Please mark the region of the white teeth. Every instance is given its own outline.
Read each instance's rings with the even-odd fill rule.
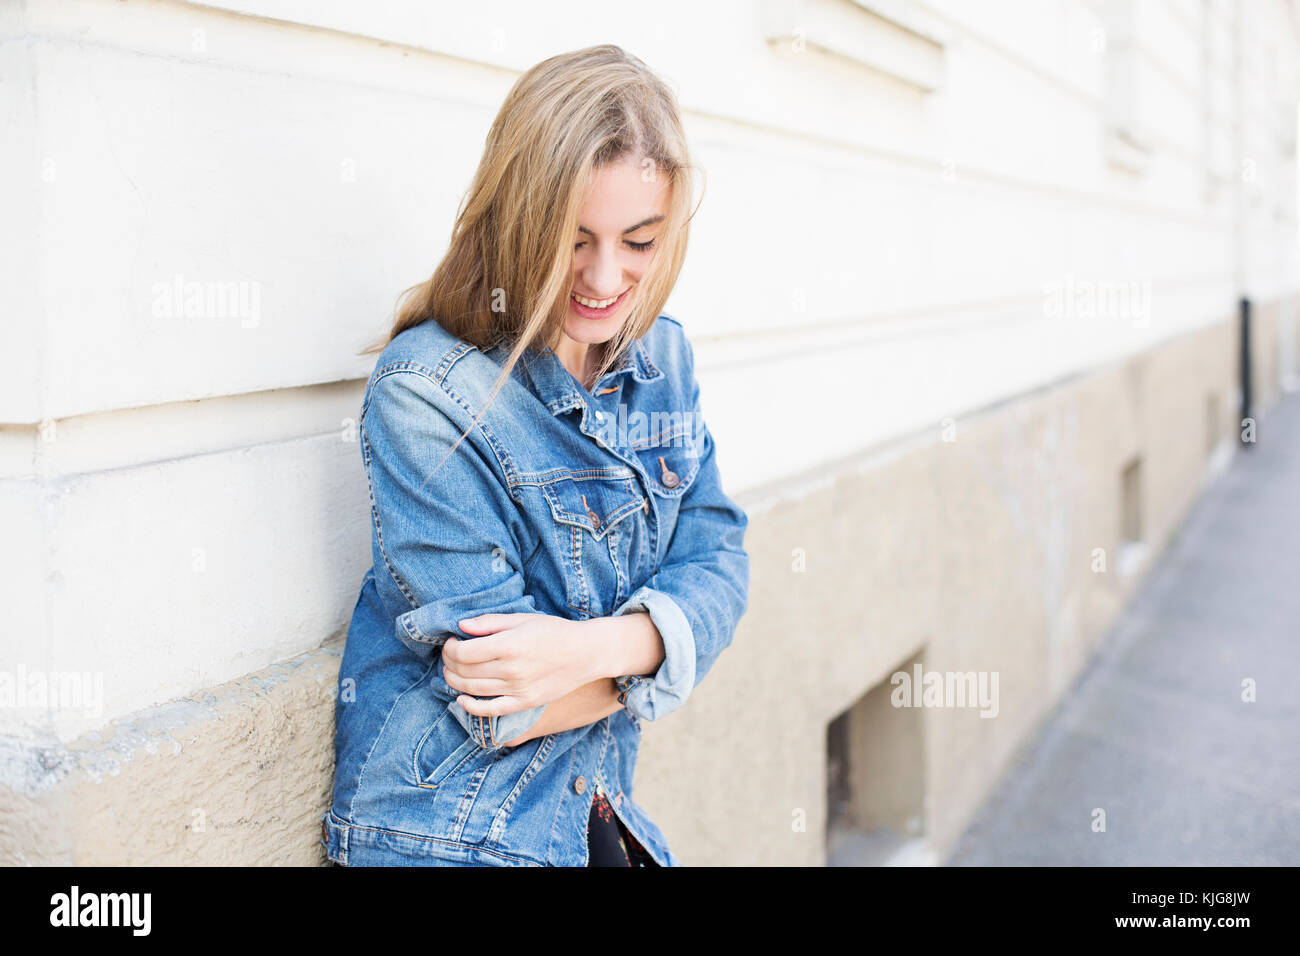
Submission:
[[[595,300],[586,298],[575,293],[571,293],[572,297],[578,302],[589,308],[598,308],[602,309],[608,307],[618,300],[619,296],[603,300]]]

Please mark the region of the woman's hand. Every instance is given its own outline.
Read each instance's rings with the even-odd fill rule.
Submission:
[[[536,613],[488,614],[458,622],[464,631],[477,636],[468,640],[450,638],[442,645],[443,677],[451,688],[462,693],[456,700],[471,715],[498,716],[557,701],[582,686],[607,675],[600,673],[605,661],[596,642],[599,636],[587,623]],[[491,700],[478,700],[472,695],[495,698]]]
[[[618,698],[619,691],[614,679],[606,677],[581,686],[572,692],[547,705],[539,719],[528,730],[518,737],[505,742],[505,746],[516,747],[532,739],[587,726],[605,718],[623,708]]]

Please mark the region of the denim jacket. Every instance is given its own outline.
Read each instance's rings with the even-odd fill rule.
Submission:
[[[365,574],[352,616],[339,674],[332,806],[322,819],[322,841],[331,860],[348,865],[586,865],[586,830],[593,798],[602,791],[626,827],[661,866],[680,865],[661,831],[631,796],[642,725],[680,708],[731,639],[748,601],[749,559],[742,545],[748,517],[722,490],[716,448],[702,420],[692,347],[677,320],[663,314],[589,393],[550,350],[525,353],[480,421],[434,474],[434,467],[484,406],[509,350],[504,338],[481,350],[428,321],[395,337],[382,352],[364,392],[358,432],[371,498],[373,567]],[[621,710],[590,725],[505,746],[537,722],[543,706],[491,718],[469,714],[442,676],[441,645],[450,636],[472,641],[457,621],[488,613],[535,612],[578,620],[643,611],[649,614],[664,641],[665,659],[653,675],[617,677]]]

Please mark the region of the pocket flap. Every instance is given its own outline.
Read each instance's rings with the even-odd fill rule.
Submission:
[[[602,539],[608,531],[628,516],[642,508],[642,496],[635,487],[635,477],[631,469],[623,469],[623,473],[612,476],[608,473],[592,474],[580,472],[570,472],[561,477],[540,486],[547,499],[554,519],[558,522],[584,528],[597,539]]]

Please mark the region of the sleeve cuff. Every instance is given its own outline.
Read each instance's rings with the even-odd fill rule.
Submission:
[[[682,706],[694,687],[696,652],[693,631],[681,607],[667,593],[643,586],[633,593],[625,603],[612,613],[613,617],[644,611],[649,614],[663,641],[665,652],[665,659],[652,678],[632,675],[616,678],[620,701],[629,712],[641,719],[653,721]]]
[[[449,705],[449,709],[478,746],[486,750],[499,750],[505,746],[505,742],[511,740],[530,729],[541,717],[546,705],[542,705],[504,715],[487,717],[471,714],[453,699]]]
[[[469,713],[455,700],[460,694],[447,684],[443,676],[443,663],[440,657],[436,666],[437,684],[447,696],[448,708],[472,740],[480,747],[486,750],[498,750],[505,746],[505,742],[511,740],[530,729],[540,718],[545,709],[545,704],[499,716],[482,716]]]

